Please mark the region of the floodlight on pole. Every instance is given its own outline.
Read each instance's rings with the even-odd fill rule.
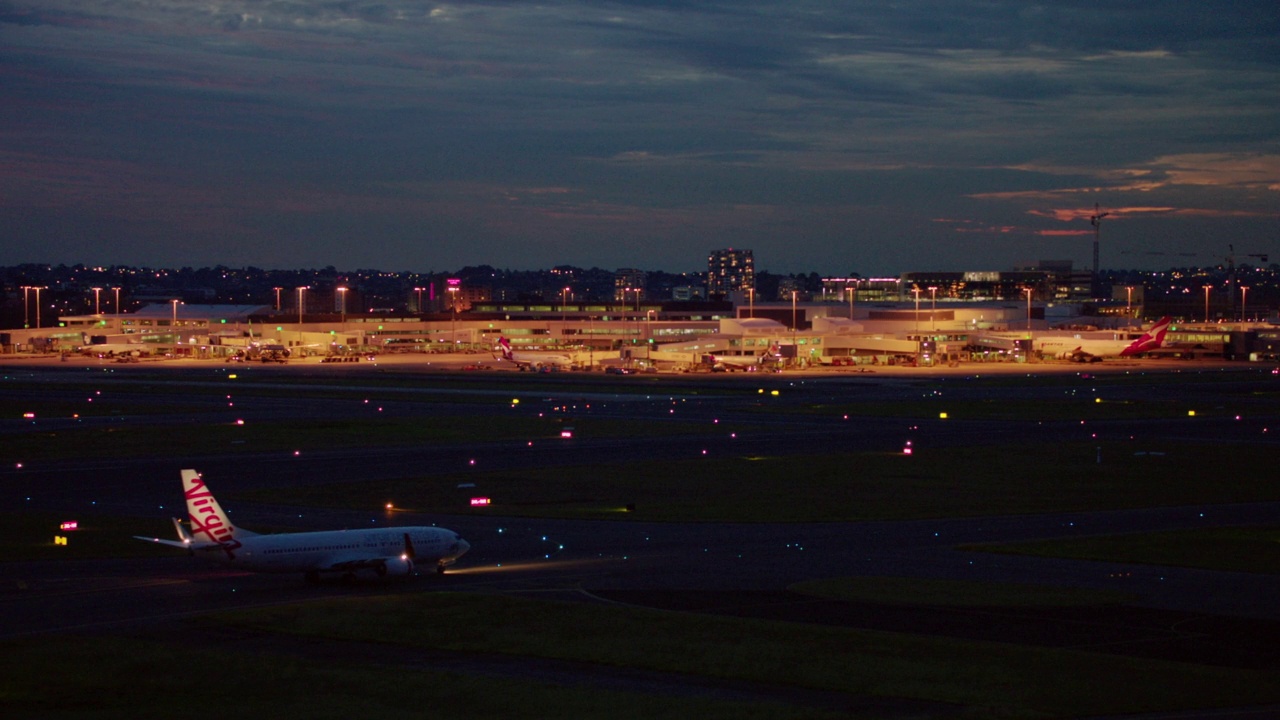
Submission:
[[[36,323],[35,327],[38,329],[41,328],[41,314],[40,295],[40,291],[46,288],[43,286],[33,286],[32,288],[35,292],[35,315]]]
[[[450,284],[447,290],[450,295],[451,301],[451,339],[450,352],[456,352],[456,334],[457,304],[456,300],[459,287],[455,284]]]
[[[1203,285],[1204,295],[1204,320],[1206,323],[1210,322],[1209,309],[1209,302],[1210,292],[1213,286],[1211,285]]]
[[[100,315],[100,293],[102,289],[101,287],[92,287],[95,297],[95,315]]]
[[[793,362],[798,363],[799,358],[799,354],[797,336],[797,290],[791,290],[793,310],[792,332],[793,338],[793,354],[794,352]]]
[[[920,287],[913,287],[912,291],[914,295],[915,304],[914,323],[914,331],[918,341],[919,329],[919,313],[920,291]]]

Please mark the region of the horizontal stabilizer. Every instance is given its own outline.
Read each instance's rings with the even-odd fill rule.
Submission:
[[[187,542],[171,540],[145,536],[132,536],[136,539],[185,549],[191,549],[192,545]]]
[[[178,518],[171,518],[179,540],[168,540],[154,537],[142,536],[132,536],[136,539],[191,550],[221,547],[221,543],[215,542],[195,542],[190,534]]]

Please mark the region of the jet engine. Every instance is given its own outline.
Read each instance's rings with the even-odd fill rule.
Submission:
[[[379,576],[407,576],[412,575],[414,568],[414,562],[406,557],[391,558],[376,566],[376,571]]]

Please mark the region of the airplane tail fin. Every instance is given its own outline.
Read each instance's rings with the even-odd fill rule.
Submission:
[[[199,473],[193,469],[183,469],[181,473],[183,489],[191,524],[190,541],[221,543],[230,541],[239,536],[248,536],[254,534],[235,527],[212,494],[207,488]],[[180,536],[185,531],[179,526]]]
[[[1172,319],[1166,315],[1159,320],[1140,337],[1124,349],[1120,355],[1125,356],[1149,351],[1162,347]]]
[[[507,338],[504,336],[499,338],[497,345],[502,358],[509,361],[513,359],[511,346]]]

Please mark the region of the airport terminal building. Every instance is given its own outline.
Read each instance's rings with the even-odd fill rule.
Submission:
[[[576,367],[597,369],[613,366],[689,371],[706,369],[745,370],[832,365],[929,364],[1012,359],[977,348],[972,337],[982,331],[1040,331],[1081,321],[1071,306],[1011,301],[940,301],[930,298],[901,302],[796,301],[787,302],[690,302],[547,305],[477,303],[464,313],[283,313],[268,305],[203,305],[174,302],[148,305],[132,313],[60,316],[55,327],[0,331],[0,345],[6,353],[80,353],[119,358],[195,357],[221,359],[278,360],[394,353],[469,353],[479,362],[490,361],[499,338],[505,338],[516,351],[554,351],[572,356]],[[1170,332],[1164,353],[1260,360],[1280,355],[1280,331],[1269,326],[1183,325]]]

